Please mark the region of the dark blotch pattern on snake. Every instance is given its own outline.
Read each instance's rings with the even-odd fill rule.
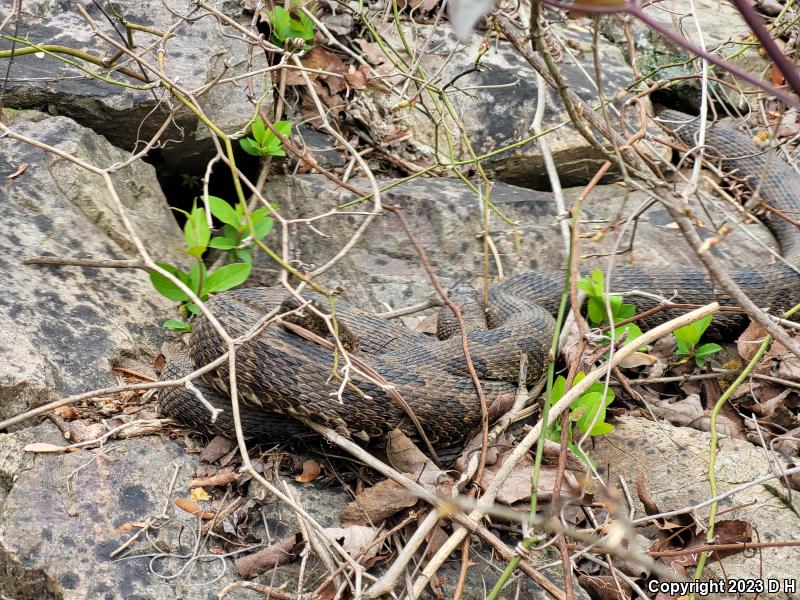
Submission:
[[[358,440],[375,440],[397,426],[414,436],[415,428],[402,408],[383,389],[356,374],[350,374],[359,391],[345,387],[340,401],[336,394],[341,382],[331,376],[335,368],[332,352],[291,332],[275,323],[254,339],[238,348],[236,355],[237,384],[245,437],[270,442],[292,439],[304,433],[304,427],[291,416],[296,415],[327,425]],[[395,387],[415,413],[432,443],[439,448],[458,444],[475,431],[480,421],[479,401],[467,371],[458,335],[439,341],[414,333],[399,324],[374,317],[341,300],[336,302],[337,320],[359,339],[356,354]],[[469,328],[469,343],[472,357],[489,401],[504,393],[513,393],[521,354],[528,354],[530,381],[539,378],[545,367],[564,276],[563,272],[529,272],[510,277],[490,288],[490,329]],[[706,133],[706,157],[718,157],[725,171],[734,171],[776,209],[793,213],[800,209],[800,176],[776,155],[756,150],[747,136],[721,127],[710,127]],[[620,266],[614,269],[610,288],[616,291],[638,289],[671,298],[678,303],[703,304],[716,300],[728,305],[732,302],[711,283],[704,270],[694,267],[672,269]],[[160,392],[160,411],[197,430],[233,436],[227,364],[202,377],[201,390],[206,399],[225,411],[216,424],[209,424],[209,413],[191,393],[179,387]],[[244,335],[261,317],[287,300],[287,291],[275,287],[240,289],[217,295],[207,305],[232,337]],[[778,263],[734,270],[732,277],[758,305],[777,313],[800,302],[800,277],[788,264]],[[226,350],[208,321],[202,315],[195,323],[189,340],[189,357],[170,361],[161,379],[182,375],[221,356]],[[800,238],[791,223],[771,215],[764,220],[776,236],[787,261],[795,266],[800,256]],[[743,316],[725,312],[714,317],[715,335],[734,335],[746,322]],[[678,133],[690,148],[696,145],[697,126],[694,121],[678,129]],[[678,315],[664,310],[643,322],[649,328]],[[655,306],[655,302],[636,297],[637,310],[642,311]],[[682,122],[690,118],[670,111],[661,115]]]

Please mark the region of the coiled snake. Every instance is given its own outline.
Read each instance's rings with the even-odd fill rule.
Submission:
[[[244,436],[269,442],[291,439],[307,431],[292,414],[316,421],[362,440],[376,439],[398,426],[411,435],[416,431],[404,409],[379,386],[355,372],[337,398],[341,382],[330,375],[334,372],[333,352],[275,323],[236,350],[236,372]],[[411,331],[401,325],[374,317],[341,300],[336,302],[336,317],[358,340],[357,356],[397,390],[421,423],[430,441],[441,448],[462,442],[479,425],[481,414],[473,383],[467,373],[459,336],[439,341]],[[564,275],[560,272],[547,273],[529,272],[510,277],[490,288],[489,329],[472,328],[468,335],[471,356],[488,399],[514,391],[521,352],[528,355],[530,380],[538,378],[545,367]],[[792,213],[800,208],[800,176],[776,155],[756,150],[747,136],[718,126],[707,129],[705,157],[718,160],[725,171],[733,171],[775,209]],[[732,304],[714,288],[704,270],[692,267],[670,269],[620,266],[613,270],[612,290],[640,289],[672,297],[677,290],[676,302],[704,304],[713,300]],[[207,400],[224,412],[214,425],[209,422],[209,413],[191,392],[179,387],[161,390],[159,411],[197,430],[232,436],[233,428],[230,407],[227,363],[202,377],[198,387]],[[213,297],[207,305],[232,338],[245,335],[260,318],[286,301],[289,294],[282,288],[251,288],[230,291]],[[732,273],[733,278],[756,303],[775,312],[786,309],[800,301],[800,276],[788,265],[780,263],[741,268]],[[226,350],[208,320],[201,316],[195,323],[189,341],[189,356],[170,360],[161,379],[178,377],[221,356]],[[787,263],[798,264],[800,239],[792,223],[768,213],[764,219],[778,240]],[[729,333],[743,325],[743,316],[724,312],[714,320],[718,333]],[[693,120],[675,129],[689,147],[696,146],[697,122]],[[643,322],[649,328],[676,315],[664,310]],[[692,118],[670,111],[661,115],[673,122],[685,122]],[[640,311],[655,306],[655,301],[636,299]]]

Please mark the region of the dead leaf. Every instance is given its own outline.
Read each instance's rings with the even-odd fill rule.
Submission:
[[[435,466],[400,429],[396,428],[389,433],[386,446],[386,452],[388,461],[390,465],[400,472],[415,473],[419,473],[428,466],[436,470]]]
[[[345,81],[350,88],[357,90],[364,90],[367,88],[368,68],[366,65],[362,65],[363,69],[361,68],[354,70],[352,70],[344,75]]]
[[[318,477],[321,471],[321,467],[317,461],[313,459],[310,459],[303,462],[303,470],[301,474],[295,477],[295,481],[302,483],[309,483]]]
[[[650,366],[654,364],[658,361],[658,358],[642,352],[636,351],[619,363],[619,366],[623,368],[633,368],[645,366]]]
[[[504,504],[511,505],[517,502],[530,499],[531,495],[531,475],[534,463],[532,459],[527,453],[514,467],[509,474],[496,497],[497,501]],[[550,466],[542,466],[537,487],[539,501],[545,501],[551,500],[556,478],[557,468]],[[495,478],[497,471],[503,463],[502,459],[495,464],[485,469],[480,485],[485,490]],[[561,495],[570,494],[569,485],[577,486],[577,482],[570,473],[566,471],[562,486]],[[572,478],[572,482],[567,482],[568,478]]]
[[[578,579],[579,583],[588,593],[593,600],[629,600],[631,597],[631,589],[629,585],[623,581],[615,580],[611,575],[580,575]],[[623,595],[619,595],[618,586],[620,587]]]
[[[192,500],[199,502],[200,501],[207,501],[211,500],[211,496],[207,493],[203,487],[192,487],[191,492],[191,496]]]
[[[785,79],[784,75],[780,69],[777,65],[773,63],[770,70],[771,78],[773,85],[780,86],[784,85]]]
[[[295,548],[297,545],[297,535],[290,535],[278,542],[251,554],[237,558],[234,562],[236,570],[240,577],[245,578],[251,578],[269,569],[290,563],[295,557]]]
[[[68,451],[68,447],[42,442],[34,442],[36,443],[27,444],[22,450],[26,452],[37,453],[59,453]]]
[[[239,474],[231,468],[227,469],[206,477],[201,477],[190,480],[188,484],[189,488],[217,487],[221,487],[239,479]]]
[[[416,326],[415,331],[417,333],[423,333],[433,335],[437,334],[438,313],[435,313],[426,317]]]
[[[229,452],[235,447],[235,442],[228,438],[221,436],[215,436],[206,446],[200,454],[200,461],[207,463],[213,463]]]
[[[73,406],[61,406],[63,407],[58,407],[53,410],[56,414],[66,420],[71,420],[77,418],[78,414],[76,410]]]
[[[403,488],[400,484],[387,479],[361,491],[352,502],[347,505],[343,511],[340,518],[342,522],[357,524],[378,523],[404,509],[415,505],[418,499]]]
[[[357,38],[355,41],[359,46],[366,61],[374,66],[382,64],[388,60],[386,56],[378,43],[368,41],[362,38]]]
[[[754,322],[750,322],[747,328],[740,335],[737,341],[737,351],[742,359],[749,362],[755,355],[761,343],[767,334],[761,326]]]
[[[21,163],[17,169],[12,173],[6,176],[5,180],[12,180],[21,175],[28,169],[30,163]]]
[[[352,558],[360,560],[367,560],[376,556],[378,552],[379,548],[377,544],[370,545],[377,537],[379,531],[376,527],[357,525],[351,525],[343,528],[325,528],[325,532],[329,538],[333,539],[340,543],[343,548]]]
[[[202,510],[199,504],[196,500],[189,498],[176,498],[175,505],[182,510],[191,514],[196,515],[205,520],[210,520],[214,518],[216,513],[213,511],[208,511]]]

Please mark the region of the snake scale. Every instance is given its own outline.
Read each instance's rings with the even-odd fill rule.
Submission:
[[[330,377],[334,370],[333,352],[275,323],[236,350],[237,383],[244,436],[259,441],[277,442],[304,435],[307,430],[293,415],[313,420],[363,441],[378,439],[397,426],[413,436],[416,430],[403,408],[380,386],[353,372],[351,384],[337,397],[340,381]],[[479,425],[481,414],[478,398],[466,368],[459,336],[438,340],[412,332],[401,325],[371,315],[346,302],[336,300],[336,319],[359,340],[355,354],[395,388],[413,411],[434,446],[445,447],[463,442]],[[564,276],[562,272],[516,274],[491,287],[487,328],[471,327],[468,336],[472,359],[488,399],[514,391],[521,352],[528,355],[530,380],[538,379],[545,368]],[[705,156],[718,162],[725,171],[733,171],[774,208],[791,214],[800,209],[800,175],[773,153],[757,151],[748,136],[717,125],[707,129]],[[777,238],[786,262],[738,268],[731,276],[758,305],[777,313],[800,302],[800,277],[791,266],[800,263],[800,237],[792,224],[769,213],[763,219]],[[621,266],[614,268],[611,286],[614,290],[637,289],[672,297],[677,291],[676,302],[704,304],[714,300],[731,304],[699,267],[649,269],[645,266]],[[187,389],[171,387],[160,392],[159,411],[199,431],[232,436],[233,428],[229,396],[228,363],[204,375],[196,386],[208,401],[223,411],[216,423],[210,424],[208,411]],[[206,304],[232,338],[243,335],[268,312],[286,303],[288,293],[280,287],[237,289],[217,295]],[[203,315],[196,320],[189,340],[188,356],[171,359],[160,376],[164,379],[180,376],[221,356],[226,350],[210,323]],[[696,146],[697,120],[669,110],[660,116],[670,122],[688,147]],[[716,335],[732,334],[744,325],[744,316],[726,312],[714,317]],[[648,328],[677,315],[665,310],[644,321]],[[655,301],[637,298],[637,310],[655,307]],[[468,300],[463,302],[473,312],[485,313]],[[303,294],[312,301],[315,294]]]

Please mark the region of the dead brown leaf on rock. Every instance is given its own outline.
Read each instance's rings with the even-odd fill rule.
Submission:
[[[372,544],[376,539],[380,530],[372,526],[354,525],[350,525],[342,528],[325,528],[324,531],[328,537],[338,542],[351,557],[358,560],[368,560],[375,557],[379,550],[379,544]]]
[[[234,562],[235,568],[240,577],[245,578],[251,578],[269,569],[290,563],[296,556],[295,548],[298,544],[297,535],[290,535],[278,542],[251,554],[246,555],[236,559]]]
[[[313,459],[308,459],[303,462],[302,473],[294,478],[298,483],[308,483],[316,479],[319,475],[321,471],[321,467],[317,461]]]
[[[399,484],[391,480],[383,480],[359,493],[354,500],[347,505],[343,511],[340,518],[343,523],[361,524],[378,523],[404,509],[415,505],[419,500]]]
[[[210,520],[214,518],[217,512],[204,510],[200,507],[199,502],[191,498],[177,498],[175,501],[175,506],[184,511],[197,516],[204,520]]]
[[[533,472],[534,461],[527,453],[513,468],[502,485],[495,499],[501,503],[510,505],[523,500],[530,499],[531,493],[531,476]],[[543,466],[540,471],[537,489],[538,498],[542,501],[551,500],[556,479],[557,468],[553,466]],[[480,482],[481,487],[485,490],[492,482],[503,463],[503,456],[494,464],[487,467]],[[571,472],[566,472],[562,484],[561,495],[571,495],[570,486],[577,489],[577,482]]]
[[[236,445],[234,441],[228,438],[218,435],[211,440],[202,451],[200,455],[200,461],[207,463],[213,463],[232,450]]]
[[[201,487],[221,487],[233,482],[239,478],[239,474],[232,467],[228,467],[214,474],[204,477],[195,478],[189,481],[188,485],[190,488]]]
[[[339,55],[326,49],[322,46],[317,45],[307,52],[300,62],[305,68],[325,71],[343,76],[349,71]],[[320,86],[318,82],[323,81],[331,94],[337,94],[345,89],[345,84],[342,78],[319,73],[308,72],[304,74],[314,83],[315,89],[319,94]],[[296,70],[286,70],[285,81],[288,86],[301,86],[306,84],[302,73]]]
[[[29,167],[29,163],[21,163],[16,170],[12,173],[6,176],[5,179],[8,181],[12,180],[18,177],[24,173]]]
[[[578,579],[579,583],[588,593],[593,600],[629,600],[632,596],[632,590],[625,582],[608,575],[580,575]]]
[[[39,453],[59,453],[71,450],[68,447],[59,445],[42,442],[36,442],[25,445],[23,449],[24,452]]]
[[[389,433],[386,446],[387,459],[390,465],[400,472],[413,473],[421,472],[424,468],[430,468],[437,469],[433,462],[399,429],[396,428]]]

